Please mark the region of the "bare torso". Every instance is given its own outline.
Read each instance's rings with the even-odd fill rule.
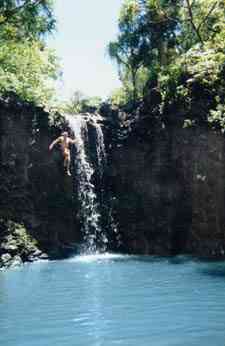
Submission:
[[[71,139],[69,138],[65,138],[63,136],[59,138],[61,139],[60,140],[59,142],[62,152],[65,153],[69,152],[69,145],[71,141]]]
[[[78,141],[75,139],[71,139],[68,135],[66,131],[62,136],[59,137],[50,144],[49,149],[50,150],[52,150],[54,146],[58,143],[60,146],[64,160],[64,167],[66,167],[67,173],[69,176],[71,175],[70,170],[70,144],[73,144]]]

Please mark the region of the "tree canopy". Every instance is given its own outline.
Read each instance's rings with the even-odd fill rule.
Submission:
[[[39,39],[47,33],[52,31],[55,27],[55,19],[53,13],[53,6],[54,2],[51,0],[0,0],[0,28],[1,36],[7,39],[23,39],[21,38],[30,39]]]
[[[198,73],[202,76],[207,73],[205,63],[210,67],[208,73],[215,74],[221,69],[225,61],[225,0],[129,0],[124,0],[118,21],[119,33],[116,40],[109,43],[108,50],[110,56],[118,65],[119,75],[123,85],[123,90],[121,90],[121,95],[127,95],[127,99],[137,100],[143,97],[146,86],[150,83],[161,85],[166,90],[169,82],[185,69],[197,78]]]
[[[46,105],[54,95],[53,80],[58,77],[59,66],[54,52],[47,48],[45,42],[45,37],[55,29],[55,21],[53,9],[54,1],[50,0],[0,0],[0,93],[2,94],[13,91],[22,98],[40,105]]]
[[[74,115],[75,114],[81,113],[92,112],[96,111],[99,107],[102,101],[100,97],[89,97],[84,94],[79,90],[76,90],[68,102],[66,102],[62,108],[63,112]]]

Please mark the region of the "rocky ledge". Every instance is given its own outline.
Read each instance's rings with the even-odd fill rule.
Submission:
[[[48,255],[42,252],[38,247],[37,241],[32,238],[28,233],[24,225],[19,224],[12,221],[8,221],[0,220],[1,237],[0,240],[0,270],[7,268],[14,267],[21,265],[25,262],[33,262],[40,259],[44,260],[48,259]]]

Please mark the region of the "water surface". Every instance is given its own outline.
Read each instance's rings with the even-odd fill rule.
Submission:
[[[216,263],[198,262],[184,258],[178,258],[174,260],[155,258],[110,255],[76,257],[70,260],[50,262],[41,262],[5,272],[0,272],[0,346],[109,346],[113,345],[138,346],[225,346],[225,263]]]

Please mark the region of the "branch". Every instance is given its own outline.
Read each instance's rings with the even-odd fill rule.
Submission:
[[[204,18],[197,28],[198,32],[202,26],[207,20],[212,13],[214,11],[218,4],[218,1],[216,1],[212,6],[205,18]]]
[[[192,9],[192,3],[191,5],[190,0],[186,0],[187,7],[189,15],[189,19],[193,29],[194,29],[195,32],[198,38],[202,45],[204,44],[202,43],[204,43],[199,31],[194,22],[193,14]]]
[[[192,9],[194,5],[195,5],[196,1],[197,0],[193,0],[190,6],[191,6]]]
[[[115,57],[118,61],[118,63],[125,65],[128,69],[129,68],[129,64],[123,59],[121,57],[118,52],[117,54],[116,52]],[[129,56],[123,47],[118,42],[117,44],[118,46],[125,56],[126,56],[127,60],[129,60]]]
[[[0,23],[0,25],[2,25],[9,21],[11,17],[12,17],[19,12],[29,6],[35,7],[42,3],[45,0],[26,0],[23,4],[10,10],[6,10],[2,13],[0,13],[3,17],[3,19]]]

